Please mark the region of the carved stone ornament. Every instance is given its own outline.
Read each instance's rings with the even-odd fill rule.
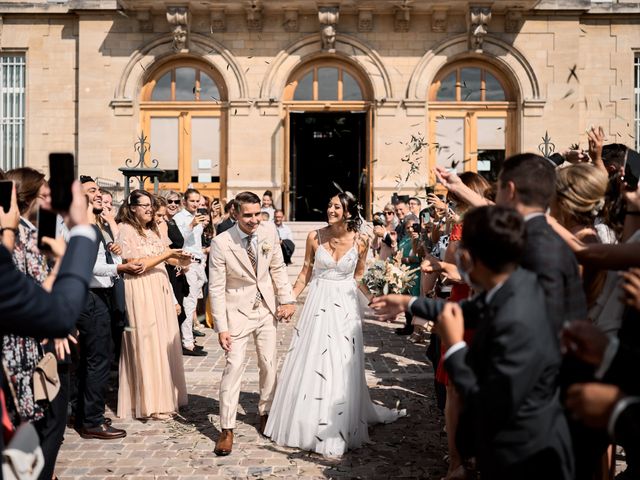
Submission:
[[[397,7],[395,11],[394,22],[394,32],[408,32],[410,27],[410,9],[407,7]]]
[[[297,10],[285,10],[284,15],[284,22],[283,26],[285,31],[290,33],[299,31],[299,18],[298,20],[299,15]]]
[[[523,15],[521,11],[508,11],[505,17],[505,32],[510,33],[517,33],[520,29]]]
[[[358,32],[371,32],[373,29],[373,10],[359,10],[358,15]]]
[[[339,20],[339,7],[320,7],[318,11],[318,17],[321,27],[321,32],[322,50],[331,53],[335,53],[336,27]]]
[[[149,33],[153,31],[153,17],[150,11],[139,11],[136,16],[138,21],[140,31],[144,33]]]
[[[469,20],[469,27],[470,49],[481,54],[483,47],[483,42],[484,38],[488,33],[488,25],[491,20],[491,11],[490,7],[470,7]]]
[[[187,7],[168,7],[166,15],[168,23],[172,26],[173,46],[174,51],[179,52],[188,52],[189,46],[190,14]]]
[[[447,28],[447,10],[434,10],[432,17],[431,28],[433,32],[441,33],[446,32]]]
[[[222,32],[226,31],[226,15],[224,9],[217,9],[210,12],[210,24],[211,32]]]
[[[246,10],[247,29],[250,31],[261,31],[263,27],[262,9],[257,3],[253,2]]]

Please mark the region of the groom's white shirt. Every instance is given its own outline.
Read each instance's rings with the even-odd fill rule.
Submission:
[[[279,239],[275,226],[269,222],[263,222],[258,228],[254,238],[254,250],[257,260],[257,274],[253,269],[246,248],[246,235],[237,225],[216,237],[211,244],[209,290],[215,330],[219,333],[229,331],[231,335],[239,335],[244,329],[254,305],[258,290],[270,311],[275,317],[277,305],[295,302],[281,250]]]

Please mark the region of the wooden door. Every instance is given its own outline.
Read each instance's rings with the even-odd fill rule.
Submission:
[[[143,130],[150,145],[149,159],[158,159],[159,167],[166,171],[160,178],[160,189],[170,189],[183,192],[189,187],[198,189],[202,194],[218,199],[224,194],[222,186],[226,180],[225,176],[224,153],[226,149],[223,132],[225,128],[224,119],[220,111],[209,111],[205,109],[191,110],[155,110],[143,111]]]

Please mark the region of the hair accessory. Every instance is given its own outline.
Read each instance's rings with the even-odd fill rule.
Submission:
[[[591,213],[594,217],[597,216],[604,207],[606,201],[602,198],[597,201],[597,202],[594,206],[594,207],[591,211]]]

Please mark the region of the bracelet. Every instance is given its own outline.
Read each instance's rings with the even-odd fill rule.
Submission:
[[[0,228],[0,235],[4,234],[5,231],[12,231],[16,237],[18,234],[18,230],[17,228],[7,227],[2,227],[4,228]]]

